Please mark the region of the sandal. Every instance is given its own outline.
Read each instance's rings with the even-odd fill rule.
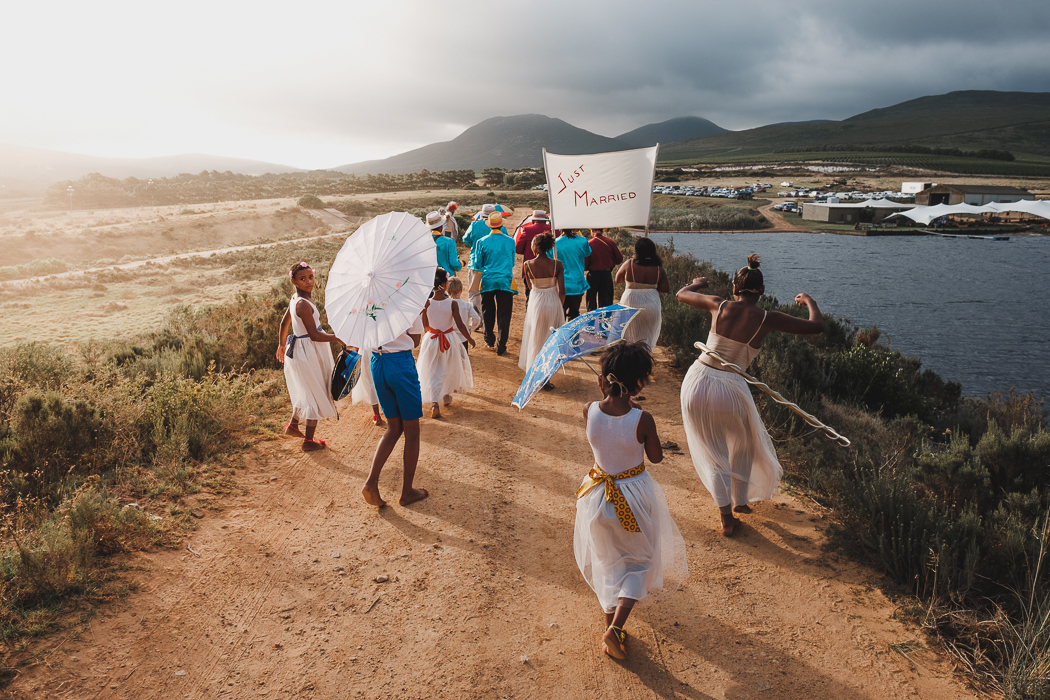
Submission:
[[[377,413],[372,416],[371,420],[374,426],[378,426],[382,424],[382,420],[381,415]]]
[[[611,649],[607,641],[603,644],[602,651],[612,658],[619,660],[626,660],[626,654],[624,644],[626,635],[622,629],[614,625],[610,625],[606,631],[612,631],[617,644]]]
[[[305,438],[305,436],[301,431],[298,424],[290,422],[283,427],[283,432],[286,436],[295,437],[301,437]]]
[[[322,450],[326,448],[326,442],[322,440],[304,440],[301,450],[304,452],[308,452]]]

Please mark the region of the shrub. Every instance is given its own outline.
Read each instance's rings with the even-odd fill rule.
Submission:
[[[297,201],[297,205],[303,208],[310,209],[322,209],[326,207],[325,203],[318,197],[314,194],[305,194]]]

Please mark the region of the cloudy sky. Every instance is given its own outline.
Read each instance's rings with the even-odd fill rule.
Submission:
[[[182,0],[175,3],[118,2],[113,0],[9,3],[1,13],[6,30],[0,46],[0,142],[103,156],[143,157],[193,152],[249,158],[315,169],[388,156],[426,144],[451,139],[473,124],[490,117],[539,112],[607,136],[677,116],[698,115],[734,131],[781,121],[838,119],[926,95],[971,89],[1050,92],[1050,1],[1039,0],[883,0],[879,2],[762,0],[645,2],[614,0],[408,0],[263,2]]]

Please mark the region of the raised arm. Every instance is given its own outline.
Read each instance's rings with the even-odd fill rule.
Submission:
[[[822,315],[816,302],[808,294],[800,293],[795,298],[795,303],[800,306],[808,306],[809,320],[801,319],[790,315],[777,312],[770,314],[769,319],[770,325],[773,330],[795,334],[818,334],[824,331],[824,323]]]
[[[712,312],[717,311],[718,307],[724,300],[720,297],[712,295],[701,294],[699,290],[709,287],[707,279],[703,277],[694,278],[693,282],[679,290],[676,294],[677,300],[683,303],[698,309]]]

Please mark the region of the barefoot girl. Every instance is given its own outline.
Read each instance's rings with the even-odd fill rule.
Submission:
[[[707,354],[702,354],[690,368],[681,386],[681,405],[690,453],[697,472],[719,509],[723,536],[731,536],[740,521],[733,513],[752,513],[749,503],[769,499],[776,493],[782,471],[771,440],[758,412],[746,381]],[[737,272],[733,281],[733,301],[698,293],[708,286],[706,278],[698,278],[677,293],[678,301],[712,313],[712,322],[707,344],[727,361],[745,369],[759,353],[762,339],[774,330],[797,334],[823,333],[824,323],[816,302],[805,293],[795,296],[795,304],[808,306],[809,320],[758,308],[758,302],[765,289],[758,255],[748,255],[748,265]]]
[[[605,614],[606,631],[603,637],[603,651],[617,660],[626,658],[623,627],[635,603],[649,605],[671,597],[687,574],[684,539],[670,516],[663,490],[644,468],[644,457],[657,464],[664,458],[653,417],[630,399],[645,386],[653,370],[652,357],[644,342],[621,342],[609,347],[602,356],[599,383],[604,399],[585,405],[584,416],[586,432],[596,463],[578,491],[574,546],[576,560],[582,575],[597,596]]]
[[[316,283],[314,270],[304,261],[291,266],[290,276],[296,291],[281,322],[279,334],[279,343],[276,354],[278,361],[283,363],[286,382],[293,407],[291,419],[284,429],[284,434],[304,439],[301,449],[306,452],[324,449],[327,444],[322,440],[313,440],[318,419],[338,418],[337,407],[331,396],[330,384],[334,363],[328,344],[334,342],[346,347],[337,337],[321,330],[319,311],[310,298]],[[300,420],[306,420],[305,433],[300,429]]]
[[[435,276],[433,296],[427,302],[421,314],[426,332],[420,345],[418,368],[422,402],[431,404],[431,418],[440,418],[440,403],[446,406],[451,404],[453,393],[466,393],[474,384],[466,351],[457,340],[455,332],[467,338],[469,346],[475,343],[460,315],[459,304],[445,294],[449,276],[443,268],[438,267]]]

